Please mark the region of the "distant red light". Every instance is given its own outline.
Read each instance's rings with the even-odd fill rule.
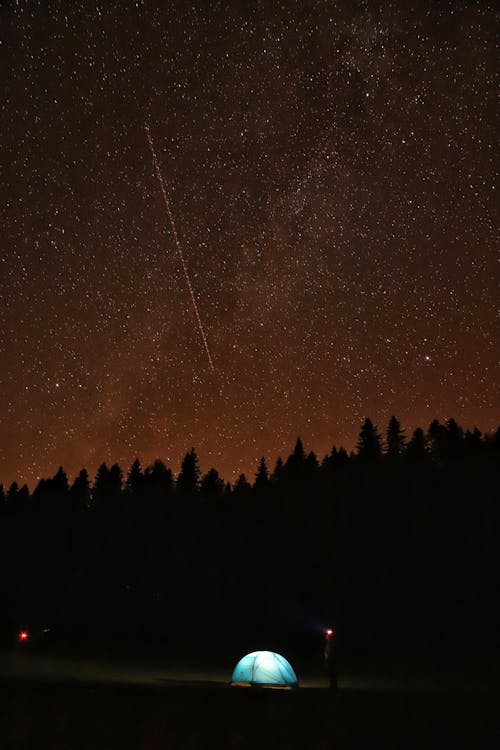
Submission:
[[[19,634],[19,640],[21,641],[25,641],[28,639],[29,635],[27,631],[21,631]]]
[[[331,637],[334,633],[335,632],[331,629],[328,629],[326,632],[326,636],[329,637]]]

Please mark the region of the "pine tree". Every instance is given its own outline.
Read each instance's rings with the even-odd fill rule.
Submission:
[[[258,490],[263,489],[267,487],[269,483],[269,479],[267,466],[264,456],[260,460],[254,483],[254,488]]]
[[[247,494],[251,490],[251,486],[246,477],[244,473],[239,475],[239,476],[234,486],[234,493],[239,496]]]
[[[148,492],[157,499],[162,500],[172,495],[174,485],[172,471],[166,467],[163,461],[156,459],[153,464],[147,467],[144,473],[144,481]]]
[[[50,481],[50,491],[58,495],[64,495],[68,492],[69,488],[68,478],[62,466],[60,466],[54,477]]]
[[[459,459],[462,457],[464,446],[464,433],[462,429],[452,417],[445,424],[447,441],[446,448],[446,457],[449,459]]]
[[[105,503],[119,500],[122,491],[123,479],[123,474],[119,465],[115,464],[110,468],[104,463],[99,466],[94,483],[92,494],[92,504],[104,502]]]
[[[406,448],[406,456],[413,460],[419,460],[423,459],[427,456],[425,435],[421,428],[416,428]]]
[[[133,462],[128,473],[125,485],[125,489],[128,495],[138,496],[143,488],[144,482],[144,476],[139,459],[137,457]]]
[[[447,430],[450,439],[458,442],[463,439],[463,430],[457,423],[455,419],[451,418],[446,421],[445,426]]]
[[[304,463],[305,476],[306,476],[308,482],[314,481],[314,477],[316,476],[319,469],[319,463],[315,453],[312,450],[307,456]]]
[[[339,450],[338,449],[337,460],[337,464],[340,465],[345,465],[349,460],[349,456],[346,450],[346,449],[341,446]]]
[[[73,507],[79,510],[84,510],[88,508],[90,503],[91,494],[89,476],[87,471],[84,467],[75,479],[69,491],[70,498],[72,502]]]
[[[33,493],[33,497],[37,498],[44,495],[47,491],[50,480],[44,479],[46,478],[41,478],[37,484],[35,488]]]
[[[381,438],[375,426],[368,417],[366,418],[359,433],[359,438],[357,446],[357,455],[360,459],[367,460],[375,460],[381,457],[382,452],[381,443]]]
[[[306,457],[302,442],[300,437],[297,438],[294,450],[287,459],[284,466],[283,475],[285,482],[290,485],[299,486],[303,484],[305,477],[305,469]]]
[[[386,455],[392,458],[400,457],[405,451],[405,442],[404,433],[399,422],[395,416],[392,416],[389,421],[386,438]]]
[[[331,467],[336,465],[337,458],[338,454],[336,446],[334,446],[330,454],[326,454],[323,458],[321,464],[321,468],[322,472],[326,472],[330,471]]]
[[[203,478],[201,482],[200,492],[205,498],[210,499],[220,498],[223,495],[225,487],[224,482],[215,468],[211,468]]]
[[[481,432],[476,426],[473,431],[467,429],[464,438],[464,443],[466,450],[468,454],[476,454],[480,452],[483,447],[483,438]]]
[[[116,463],[111,466],[109,473],[110,496],[114,499],[118,499],[121,494],[123,486],[123,473],[121,467]]]
[[[28,486],[24,483],[20,488],[17,495],[17,502],[21,504],[26,504],[30,499],[30,494]]]
[[[109,483],[109,469],[105,463],[102,463],[98,468],[95,478],[92,490],[92,500],[93,504],[98,503],[105,500],[107,494]]]
[[[436,418],[431,423],[428,430],[428,441],[430,446],[430,450],[433,457],[434,458],[440,461],[444,460],[447,456],[448,444],[448,436],[446,427],[440,423]]]
[[[181,470],[177,478],[176,489],[177,494],[181,496],[195,496],[199,490],[200,476],[200,472],[198,464],[198,458],[193,447],[191,451],[186,454],[181,465]]]
[[[11,505],[15,503],[17,499],[19,491],[19,485],[15,480],[10,486],[7,491],[6,496],[7,504]]]
[[[292,455],[294,459],[297,463],[305,461],[305,452],[303,446],[302,440],[301,440],[300,435],[297,439],[295,447]]]
[[[278,484],[282,478],[283,474],[283,462],[280,456],[278,456],[274,469],[271,476],[271,482],[274,484]]]

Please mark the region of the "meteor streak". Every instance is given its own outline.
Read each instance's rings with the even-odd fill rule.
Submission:
[[[152,157],[154,167],[160,186],[170,223],[178,256],[182,267],[185,279],[192,303],[199,330],[211,369],[214,373],[215,369],[202,323],[194,293],[190,279],[186,262],[184,257],[179,239],[166,188],[160,169],[148,123],[146,122],[144,126]]]

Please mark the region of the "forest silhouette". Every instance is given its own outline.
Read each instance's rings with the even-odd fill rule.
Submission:
[[[214,649],[285,645],[293,651],[305,650],[327,624],[336,626],[341,654],[354,658],[474,659],[487,657],[497,640],[492,612],[497,594],[500,430],[485,436],[477,429],[465,431],[452,419],[443,424],[434,419],[426,432],[419,428],[407,440],[398,420],[392,416],[383,439],[370,419],[364,420],[355,452],[335,448],[321,461],[298,440],[292,453],[270,468],[262,457],[252,483],[242,474],[234,484],[224,483],[215,468],[201,476],[194,448],[185,455],[177,477],[160,459],[144,469],[137,458],[125,476],[120,466],[101,464],[93,482],[83,468],[71,485],[62,467],[50,479],[42,479],[32,493],[14,483],[5,491],[0,485],[1,601],[4,629],[47,625],[76,642],[118,640],[124,643],[165,643],[179,649],[210,645]]]

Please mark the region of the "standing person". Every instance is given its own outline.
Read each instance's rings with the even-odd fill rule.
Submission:
[[[330,689],[337,690],[338,686],[337,663],[336,642],[335,629],[329,629],[325,631],[325,660],[329,681],[329,685]]]

